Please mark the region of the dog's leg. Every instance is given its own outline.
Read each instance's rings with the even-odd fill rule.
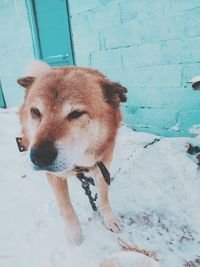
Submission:
[[[121,225],[119,219],[114,214],[110,205],[109,199],[108,196],[108,186],[101,174],[98,171],[93,175],[97,189],[100,202],[100,211],[103,217],[103,220],[106,227],[107,228],[114,232],[119,232],[120,230]]]
[[[70,237],[74,243],[78,245],[81,244],[82,240],[82,232],[81,228],[80,223],[76,215],[69,196],[67,180],[56,176],[56,175],[51,174],[47,174],[48,180],[50,184],[51,185],[57,200],[59,206],[60,212],[63,217],[68,229]]]
[[[113,212],[109,201],[108,192],[108,185],[105,181],[100,171],[101,170],[95,169],[93,172],[92,176],[93,176],[97,189],[100,202],[100,211],[103,217],[104,223],[106,227],[107,228],[114,232],[119,232],[121,227],[121,225],[119,219],[115,216]],[[108,152],[103,154],[105,155],[102,157],[102,161],[106,166],[108,168],[112,159],[112,154],[113,150],[110,148]]]

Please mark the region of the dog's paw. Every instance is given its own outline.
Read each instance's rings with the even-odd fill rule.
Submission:
[[[76,225],[75,227],[70,227],[72,228],[68,229],[69,236],[71,241],[76,245],[80,245],[82,243],[83,239],[82,230],[80,225]]]
[[[112,211],[108,211],[110,212],[103,212],[103,220],[105,225],[107,229],[111,230],[111,231],[116,233],[120,232],[121,228],[121,224],[119,218],[112,213]]]
[[[100,263],[99,267],[119,267],[119,264],[118,264],[116,259],[105,259]]]

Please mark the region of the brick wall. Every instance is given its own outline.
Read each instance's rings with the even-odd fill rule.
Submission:
[[[191,86],[186,83],[193,76],[200,75],[200,0],[150,0],[84,0],[69,0],[76,61],[77,65],[88,66],[99,69],[113,80],[119,81],[129,89],[127,104],[123,106],[126,122],[133,128],[168,136],[179,135],[188,135],[187,131],[192,125],[200,123],[200,93],[191,91]]]
[[[77,65],[88,66],[99,69],[112,79],[120,82],[128,88],[128,102],[123,106],[125,121],[132,127],[136,129],[170,136],[177,135],[188,135],[187,131],[192,125],[200,123],[200,92],[192,92],[191,86],[185,82],[195,75],[200,75],[200,4],[199,0],[112,0],[68,0],[70,8],[75,56]],[[15,106],[21,103],[24,91],[16,84],[16,79],[24,74],[24,68],[28,60],[34,57],[32,42],[25,0],[0,0],[0,29],[1,33],[0,44],[0,77],[8,106]],[[178,133],[172,129],[179,129]]]

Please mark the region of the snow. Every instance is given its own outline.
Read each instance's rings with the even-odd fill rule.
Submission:
[[[196,164],[192,157],[188,157],[185,152],[185,146],[186,142],[199,143],[198,138],[166,138],[144,133],[135,132],[124,126],[120,128],[113,162],[111,168],[111,174],[113,178],[110,188],[110,199],[114,210],[121,219],[123,226],[122,233],[115,234],[105,229],[98,214],[94,216],[78,180],[73,177],[69,178],[70,191],[73,203],[82,225],[84,236],[84,240],[81,246],[74,246],[67,238],[67,232],[63,221],[59,214],[55,199],[44,173],[34,172],[29,169],[27,163],[28,159],[26,153],[18,153],[15,137],[20,135],[19,124],[16,109],[0,110],[0,122],[1,126],[0,139],[0,236],[0,267],[67,267],[72,266],[93,267],[98,265],[102,259],[110,255],[121,251],[117,243],[117,236],[142,249],[155,251],[162,267],[200,267],[200,214],[199,210],[200,196],[200,175]]]
[[[194,126],[190,129],[189,128],[189,133],[195,135],[200,135],[200,124],[196,125],[192,125]]]
[[[193,77],[190,81],[189,79],[188,83],[194,83],[200,81],[200,76],[197,76]]]
[[[176,132],[178,132],[180,131],[180,124],[178,123],[176,124],[169,129]]]

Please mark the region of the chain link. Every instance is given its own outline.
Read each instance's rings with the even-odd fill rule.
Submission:
[[[94,185],[94,181],[91,177],[87,177],[83,174],[85,173],[78,173],[76,174],[77,178],[81,181],[82,188],[84,189],[85,193],[88,197],[90,204],[93,210],[93,211],[97,211],[97,207],[95,202],[96,202],[98,196],[97,194],[97,192],[93,198],[92,193],[90,189],[90,185],[93,185],[94,187],[95,183]]]

